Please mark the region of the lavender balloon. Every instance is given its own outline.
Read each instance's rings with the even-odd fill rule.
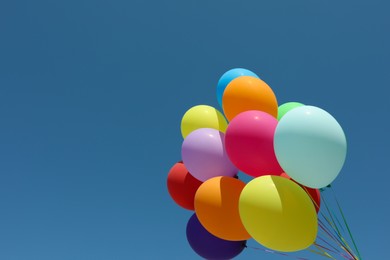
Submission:
[[[203,182],[213,177],[220,176],[227,176],[234,177],[238,172],[237,168],[232,164],[227,155],[225,148],[225,135],[221,132],[215,129],[207,128],[200,128],[190,133],[184,140],[182,146],[182,159],[187,169],[191,174],[194,177]]]
[[[240,254],[246,246],[246,241],[229,241],[218,238],[211,234],[202,226],[197,217],[194,213],[188,221],[186,231],[187,239],[192,249],[200,256],[206,259],[220,260],[225,259],[231,259]]]

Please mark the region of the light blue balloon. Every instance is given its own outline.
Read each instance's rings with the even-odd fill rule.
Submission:
[[[279,163],[285,172],[293,179],[303,185],[313,188],[322,188],[332,183],[338,175],[342,168],[346,158],[347,146],[346,138],[343,130],[335,118],[323,109],[313,106],[301,106],[288,112],[282,117],[277,126],[274,137],[274,147],[276,156]]]
[[[217,89],[217,99],[220,106],[222,109],[222,97],[225,89],[230,82],[234,79],[241,76],[252,76],[258,78],[259,78],[255,73],[249,70],[241,68],[234,68],[224,73],[221,77],[218,82]]]

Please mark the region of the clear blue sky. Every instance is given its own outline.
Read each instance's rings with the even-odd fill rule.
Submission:
[[[343,127],[348,140],[347,160],[334,185],[364,259],[384,259],[389,232],[388,185],[390,181],[388,165],[390,128],[388,121],[389,102],[390,34],[389,2],[385,0],[346,1],[324,0],[235,1],[177,0],[156,1],[134,0],[84,0],[42,1],[13,0],[0,2],[0,260],[94,260],[155,259],[199,259],[187,243],[185,235],[186,223],[192,213],[177,206],[169,197],[166,187],[166,176],[171,166],[180,159],[181,142],[180,121],[186,109],[199,104],[218,106],[215,94],[218,78],[229,69],[240,66],[254,71],[272,87],[280,103],[296,101],[321,107],[331,113]],[[248,248],[237,259],[285,259]]]

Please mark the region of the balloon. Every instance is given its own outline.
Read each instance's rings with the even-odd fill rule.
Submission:
[[[226,132],[225,143],[227,154],[234,165],[240,170],[247,174],[255,177],[263,175],[278,175],[283,172],[276,158],[274,151],[274,133],[278,122],[273,116],[261,111],[252,110],[244,112],[236,116],[229,124]]]
[[[245,187],[245,183],[237,179],[230,177],[216,177],[206,181],[200,186],[195,195],[195,211],[198,218],[202,225],[212,234],[217,237],[225,240],[234,241],[246,240],[250,238],[241,221],[238,209],[238,202],[241,191]]]
[[[239,211],[243,225],[255,241],[270,249],[285,252],[290,252],[302,250],[312,245],[316,238],[317,232],[317,215],[315,209],[311,200],[304,190],[295,182],[279,176],[262,176],[252,180],[246,185],[241,194],[239,200]]]
[[[278,111],[278,118],[277,116],[278,121],[289,111],[297,107],[304,106],[304,104],[297,102],[288,102],[279,106]]]
[[[221,112],[214,108],[210,106],[206,105],[199,105],[191,108],[185,113],[182,119],[181,124],[181,132],[184,139],[188,134],[197,129],[202,128],[212,128],[220,131],[225,133],[227,126],[227,122]]]
[[[321,202],[320,191],[317,189],[310,188],[305,186],[298,183],[296,184],[300,185],[303,188],[312,200],[313,204],[315,207],[317,214],[319,211]],[[283,177],[295,182],[292,178],[285,173],[282,173],[282,174],[278,176]]]
[[[226,153],[224,143],[225,135],[217,130],[208,128],[201,128],[190,133],[184,140],[182,146],[182,158],[184,163],[191,175],[201,181],[205,181],[210,178],[217,176],[235,176],[238,171],[230,161]]]
[[[180,206],[186,209],[190,210],[194,210],[194,200],[195,194],[197,190],[202,183],[202,182],[193,177],[187,170],[185,166],[182,162],[178,162],[170,169],[167,180],[167,185],[168,191],[173,200]]]
[[[263,111],[271,115],[276,118],[278,111],[278,106],[276,98],[274,93],[270,87],[263,81],[261,79],[249,76],[241,76],[231,81],[226,88],[224,92],[222,100],[224,114],[230,122],[234,117],[242,112],[250,110],[256,110]]]
[[[218,238],[208,232],[201,224],[194,213],[188,221],[186,231],[187,239],[192,249],[200,256],[206,259],[231,259],[235,257],[241,253],[246,246],[246,241],[229,241]]]
[[[222,107],[222,97],[225,89],[228,84],[234,79],[241,76],[247,76],[258,77],[256,74],[249,70],[241,68],[234,68],[224,73],[221,77],[218,82],[217,89],[217,100],[220,106]]]
[[[345,161],[347,148],[346,138],[342,129],[338,122],[327,112],[320,108],[312,106],[301,106],[290,111],[280,120],[275,132],[274,142],[275,154],[281,166],[288,175],[300,184],[313,188],[321,188],[330,184],[338,175]]]

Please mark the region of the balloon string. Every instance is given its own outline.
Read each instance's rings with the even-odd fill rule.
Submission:
[[[339,236],[340,235],[333,230],[334,234],[332,234],[332,233],[327,227],[321,220],[319,220],[319,224],[323,231],[327,233],[327,235],[331,237],[345,252],[345,247],[347,247],[349,252],[351,251],[350,247],[345,245],[348,243],[345,241],[343,237]],[[334,235],[335,233],[336,235],[336,236]]]
[[[309,252],[317,254],[321,256],[324,256],[328,258],[332,258],[323,253],[316,251],[312,249],[307,249]]]
[[[319,225],[322,231],[335,242],[340,246],[340,248],[344,249],[344,248],[341,242],[335,237],[327,230],[326,229],[320,222]]]
[[[249,246],[246,247],[257,250],[260,250],[268,253],[280,255],[287,257],[289,257],[301,260],[310,260],[306,258],[293,256],[285,253],[274,251],[270,250],[257,247]]]
[[[326,209],[332,220],[331,222],[323,213],[322,215],[330,226],[332,227],[335,233],[338,237],[340,240],[337,241],[343,250],[353,257],[353,259],[356,259],[356,256],[352,254],[352,250],[345,239],[341,236],[341,232],[339,231],[335,222],[334,221],[333,214],[335,217],[335,213],[329,209],[328,205],[325,199],[325,196],[322,196]]]
[[[315,245],[325,250],[328,250],[330,252],[341,255],[342,257],[348,260],[351,260],[351,258],[339,252],[337,252],[324,246],[317,243],[315,243]]]
[[[340,238],[339,233],[338,234],[333,220],[332,222],[321,210],[320,215],[320,216],[324,218],[326,221],[332,228],[335,231],[336,235],[338,235]],[[323,196],[321,196],[321,198],[323,201],[325,205],[325,209],[326,208],[329,215],[331,215],[329,208],[327,205],[326,200],[325,202],[325,197]]]
[[[327,196],[322,196],[321,198],[323,199],[326,207],[328,211],[331,216],[333,215],[333,216],[336,220],[338,224],[342,231],[345,231],[343,227],[343,225],[341,225],[341,223],[337,217],[336,213],[335,215],[334,213],[330,207],[327,207],[327,202],[326,204],[325,197]],[[329,210],[330,211],[332,211],[330,212],[334,214],[330,214]],[[331,187],[330,184],[329,187]],[[341,233],[340,231],[339,233]],[[335,224],[336,226],[336,223]]]
[[[318,247],[316,248],[322,251],[320,252],[324,252],[323,253],[328,255],[328,253],[330,257],[331,256],[328,252],[324,251],[327,250],[332,253],[334,253],[336,252],[323,246],[317,243],[314,243],[315,247]],[[332,257],[333,259],[333,256]]]
[[[338,260],[332,256],[327,252],[320,247],[319,248],[318,244],[314,243],[314,246],[321,252],[329,258],[336,260]]]
[[[346,240],[344,238],[342,235],[342,233],[338,230],[337,230],[339,235],[339,237],[343,243],[344,246],[348,248],[349,252],[352,252],[353,251]],[[338,222],[333,224],[337,229],[337,223],[341,227],[342,231],[344,231],[345,232],[343,228],[343,224],[342,226],[339,220],[333,210],[326,205],[327,208],[329,209],[334,218]],[[326,204],[326,202],[324,203]],[[332,219],[333,221],[333,218]]]
[[[352,250],[348,244],[343,238],[340,231],[339,230],[336,223],[335,222],[333,217],[334,215],[336,219],[336,216],[334,212],[330,210],[328,204],[325,199],[325,196],[321,196],[323,200],[328,213],[330,215],[330,219],[328,218],[323,214],[322,215],[328,223],[333,229],[336,234],[340,240],[340,244],[349,249],[349,251],[350,254]]]
[[[321,197],[324,202],[328,212],[332,221],[328,221],[330,220],[321,212],[320,213],[327,221],[328,223],[333,229],[338,236],[340,240],[336,240],[332,235],[333,238],[340,246],[345,251],[350,255],[351,255],[350,251],[352,251],[346,240],[341,236],[341,232],[338,228],[338,225],[342,231],[345,232],[345,231],[339,220],[332,210],[328,207],[324,197],[322,195]],[[302,185],[303,188],[307,193],[316,207],[316,208],[320,208],[317,202],[315,201],[313,197],[308,191],[307,187],[303,186]],[[345,255],[341,253],[337,250],[339,254],[343,256],[345,259]],[[344,247],[348,247],[349,250],[344,249],[346,248]],[[355,258],[354,254],[352,255],[354,260]],[[336,219],[337,223],[333,220]],[[329,187],[331,187],[330,184]],[[331,231],[327,232],[328,233]]]
[[[336,217],[338,216],[335,217],[338,224],[341,230],[341,231],[345,233],[345,230],[343,226],[339,220],[340,219]]]
[[[353,243],[354,247],[355,248],[360,260],[362,259],[359,251],[356,244],[351,232],[348,224],[346,220],[345,215],[344,215],[341,207],[338,201],[334,191],[332,187],[333,186],[330,186],[333,195],[336,201],[336,202],[341,214],[347,229]]]
[[[339,240],[328,230],[327,229],[321,221],[319,221],[319,226],[322,231],[326,233],[325,234],[336,242],[336,243],[341,244]]]
[[[353,251],[349,245],[344,238],[343,236],[342,239],[344,243],[348,248],[348,250],[352,255]],[[354,259],[358,259],[357,258],[355,254],[353,255]]]
[[[332,245],[324,239],[322,237],[318,236],[319,241],[320,240],[326,244],[338,253],[342,254],[341,253],[339,250],[340,249],[338,249]]]
[[[341,249],[346,252],[353,257],[354,260],[355,258],[348,248],[347,249],[341,240],[340,240],[332,234],[332,232],[328,230],[326,226],[323,224],[321,220],[319,220],[319,225],[323,232],[325,232],[328,237],[329,237],[339,245]]]
[[[325,199],[325,196],[322,196],[322,198],[324,202],[326,208],[331,220],[332,220],[332,224],[334,225],[331,225],[335,230],[340,238],[341,240],[341,233],[338,228],[336,224],[335,223],[333,216],[333,214],[331,212]]]
[[[350,256],[352,260],[358,260],[354,254],[351,253],[353,252],[351,252],[345,248],[344,247],[342,248],[346,251],[344,252],[347,252],[349,256]]]
[[[316,201],[313,197],[308,191],[307,187],[306,186],[302,186],[303,188],[309,196],[311,199],[313,203],[316,207],[318,209],[320,209],[320,207]],[[342,253],[338,251],[339,250],[335,248],[328,243],[326,243],[336,250],[338,254],[342,255],[344,257]],[[344,232],[344,228],[343,230],[341,223],[340,225],[340,222],[336,216],[336,219],[339,224],[339,225],[342,229]],[[323,215],[321,211],[320,214],[322,214]],[[326,242],[325,240],[322,241]],[[342,240],[342,237],[341,238]]]
[[[334,242],[339,245],[341,249],[347,253],[353,258],[351,259],[356,259],[356,258],[351,252],[351,250],[345,247],[344,244],[333,235],[331,233],[324,225],[320,219],[319,221],[319,225],[322,231],[326,233],[327,236],[331,238]]]
[[[319,219],[318,222],[319,220],[319,225],[320,227],[323,231],[324,232],[332,239],[338,244],[341,246],[344,244],[341,242],[341,238],[340,237],[335,237],[338,236],[338,234],[333,230],[336,234],[336,236],[333,233],[332,235],[332,231],[330,231],[326,225]],[[340,238],[340,240],[338,239]]]
[[[353,256],[353,259],[356,259],[356,256],[353,254],[352,253],[353,251],[345,239],[341,236],[341,232],[337,229],[340,240],[343,242],[341,243],[343,247],[341,248],[345,249],[346,252],[352,256]],[[325,196],[323,196],[324,200],[324,203],[327,209],[329,214],[335,216],[337,215],[332,211],[329,209],[328,205],[325,200]],[[334,225],[337,228],[337,226],[335,222]],[[335,196],[336,201],[337,203],[337,200]],[[331,187],[330,184],[329,187]],[[341,210],[341,208],[338,209]],[[333,218],[332,219],[333,221]]]
[[[306,186],[302,186],[303,188],[304,189],[311,199],[313,203],[319,211],[320,211],[320,207],[319,205],[313,197],[308,191],[307,187]],[[338,250],[323,239],[319,237],[321,240],[337,251],[337,253],[341,254],[342,255]],[[321,212],[318,212],[322,215],[324,214]],[[322,199],[322,196],[321,197]],[[337,244],[337,241],[336,242]]]
[[[308,190],[306,186],[302,186],[303,188],[307,193],[316,207],[319,209],[320,209],[320,207],[316,201],[315,201],[313,197],[308,191]],[[344,231],[341,224],[340,225],[340,221],[336,218],[336,219],[341,227],[343,231]],[[330,223],[328,220],[329,224],[333,226],[335,225],[330,224]],[[320,212],[321,215],[324,215],[322,214],[324,213]],[[324,217],[326,218],[325,215]],[[325,240],[324,242],[326,242]]]

